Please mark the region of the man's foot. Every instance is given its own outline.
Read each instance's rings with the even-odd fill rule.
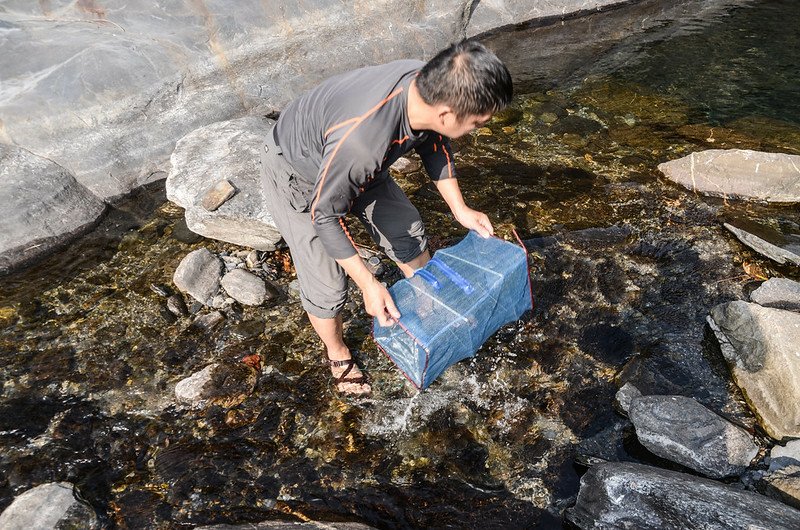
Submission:
[[[346,395],[359,396],[365,396],[371,392],[371,387],[363,374],[352,358],[343,360],[328,360],[337,390],[338,392]]]

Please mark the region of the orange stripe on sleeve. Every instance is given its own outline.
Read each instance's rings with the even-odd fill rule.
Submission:
[[[315,217],[315,209],[320,197],[328,172],[333,161],[340,148],[349,136],[364,120],[377,111],[389,101],[398,95],[403,92],[403,88],[399,88],[388,96],[363,115],[343,123],[348,123],[355,120],[353,124],[350,128],[338,142],[325,167],[318,187],[317,194],[311,206],[311,216],[313,221]]]
[[[450,156],[444,144],[442,144],[442,149],[446,156],[448,172],[448,177],[451,178],[453,177],[452,173]]]
[[[357,252],[357,246],[348,229],[347,228],[343,217],[339,217],[339,223],[348,239],[356,250]]]

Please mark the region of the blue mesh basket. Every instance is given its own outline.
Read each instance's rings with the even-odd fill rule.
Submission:
[[[400,320],[387,327],[381,327],[375,318],[373,325],[373,335],[378,345],[418,389],[425,389],[449,366],[474,354],[490,336],[506,323],[516,320],[527,310],[532,308],[532,298],[526,251],[521,247],[494,237],[484,238],[471,231],[461,242],[452,247],[438,250],[426,266],[416,271],[413,277],[398,281],[389,289],[401,314]]]

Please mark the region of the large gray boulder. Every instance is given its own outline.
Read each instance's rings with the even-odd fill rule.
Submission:
[[[65,528],[75,528],[90,529],[98,526],[94,511],[91,507],[79,501],[73,491],[74,487],[71,483],[63,482],[42,484],[26,491],[17,497],[0,515],[0,527],[4,530],[53,530]]]
[[[711,480],[634,463],[604,463],[592,467],[582,478],[576,505],[567,511],[567,519],[582,529],[690,530],[705,529],[724,530],[728,529],[745,530],[758,529],[787,530],[800,528],[800,511],[764,496],[734,488]]]
[[[0,272],[4,272],[36,258],[66,238],[78,235],[93,227],[107,206],[76,180],[68,170],[50,160],[43,158],[23,149],[0,143],[0,211],[4,212],[0,218]]]
[[[733,197],[781,203],[800,202],[800,156],[777,153],[770,153],[739,149],[723,150],[716,149],[696,152],[679,159],[660,164],[657,168],[669,179],[691,190],[712,196]]]
[[[742,301],[734,301],[713,307],[708,321],[720,344],[722,353],[729,365],[734,379],[766,432],[777,440],[800,437],[800,314],[790,311],[763,307],[759,305]]]
[[[692,398],[681,396],[651,396],[632,397],[627,412],[635,428],[637,437],[644,447],[657,455],[695,470],[711,478],[722,478],[743,473],[758,452],[758,447],[747,432],[711,411]]]
[[[622,0],[553,0],[541,3],[521,0],[448,0],[345,2],[334,0],[287,1],[151,2],[142,0],[66,1],[32,2],[25,0],[8,0],[0,8],[0,73],[0,143],[21,147],[68,169],[78,182],[100,199],[109,202],[144,184],[164,178],[177,140],[199,127],[249,114],[265,114],[282,108],[298,94],[331,75],[362,66],[402,58],[426,58],[454,40],[511,23],[626,3]],[[55,240],[27,241],[43,251],[70,238],[72,231],[66,229]],[[45,204],[43,218],[57,218],[60,205]],[[24,178],[25,185],[36,183],[36,174]],[[473,15],[481,20],[473,25]],[[44,191],[48,197],[58,192]]]
[[[229,121],[215,123],[198,129],[180,139],[170,159],[171,168],[166,183],[167,198],[185,209],[187,225],[191,230],[203,236],[261,250],[274,250],[274,244],[282,238],[265,206],[259,172],[260,159],[259,152],[273,122],[255,117],[246,117]],[[236,190],[235,194],[215,210],[209,211],[202,204],[205,193],[221,180],[228,180]]]

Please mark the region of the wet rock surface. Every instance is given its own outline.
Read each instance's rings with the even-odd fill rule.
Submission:
[[[800,525],[800,511],[769,498],[706,479],[634,463],[606,463],[593,466],[581,479],[581,487],[576,506],[568,510],[567,518],[582,530],[597,528],[636,528],[642,530],[660,530],[664,528],[692,530],[697,528],[738,529],[767,527],[776,530],[790,530]]]
[[[711,312],[709,322],[719,341],[722,352],[730,367],[734,380],[744,393],[745,397],[757,416],[761,425],[768,434],[777,440],[800,436],[800,338],[800,313],[764,307],[742,301],[734,301],[714,307]]]
[[[21,148],[0,143],[0,210],[4,213],[0,219],[0,273],[7,272],[45,254],[47,250],[73,237],[84,233],[95,225],[106,209],[106,205],[76,180],[70,171],[48,159]]]
[[[633,396],[626,411],[634,425],[638,439],[647,449],[659,456],[692,469],[712,478],[722,478],[743,473],[758,453],[759,447],[745,430],[730,423],[691,398],[680,396]]]
[[[0,515],[0,528],[7,530],[51,530],[75,528],[93,529],[99,527],[93,509],[76,498],[73,484],[65,482],[53,483],[43,484],[29,490],[14,498],[13,502]]]
[[[783,203],[791,203],[800,202],[800,156],[780,153],[768,153],[749,150],[733,149],[731,150],[709,150],[693,153],[680,159],[660,164],[657,168],[670,179],[692,190],[715,196],[744,198]]]

